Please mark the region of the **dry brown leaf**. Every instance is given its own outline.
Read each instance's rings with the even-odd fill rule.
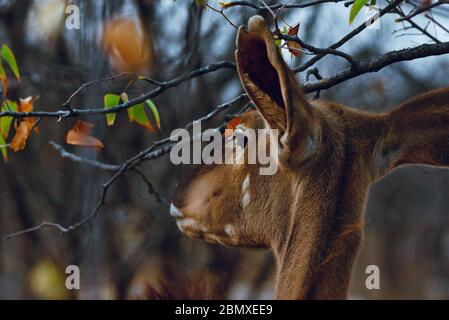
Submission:
[[[104,144],[98,139],[90,135],[94,126],[90,123],[78,120],[75,124],[72,129],[69,130],[66,137],[66,141],[68,144],[95,148],[100,149],[104,148]]]
[[[298,57],[300,56],[301,52],[301,50],[300,52],[301,47],[298,42],[292,41],[288,41],[287,44],[289,51],[293,56]],[[295,26],[289,28],[288,33],[289,36],[294,36],[298,35],[299,29],[300,24],[296,24]]]
[[[151,67],[154,57],[151,38],[150,34],[145,30],[140,21],[136,21],[124,18],[116,18],[105,24],[102,40],[103,49],[109,58],[111,65],[119,72],[147,73]]]
[[[15,152],[20,151],[24,149],[26,145],[26,142],[30,135],[33,127],[33,123],[29,121],[20,121],[20,124],[17,129],[14,137],[10,145],[11,150]]]
[[[18,106],[18,111],[21,112],[29,112],[33,111],[33,107],[34,99],[32,96],[30,96],[24,99],[20,99],[20,102]]]
[[[32,112],[34,107],[34,102],[36,98],[37,97],[30,96],[24,99],[19,99],[18,111],[21,112]],[[39,133],[40,131],[36,124],[37,122],[37,118],[35,117],[31,117],[29,118],[25,118],[24,117],[23,122],[29,122],[29,123],[36,133]]]
[[[39,134],[39,130],[37,126],[37,121],[38,121],[36,117],[30,117],[28,118],[24,118],[21,122],[15,121],[16,132],[10,145],[10,149],[16,152],[23,150],[26,146],[26,142],[30,136],[33,129]],[[33,111],[33,106],[34,98],[30,96],[24,99],[20,99],[20,102],[18,106],[18,112],[29,112]]]

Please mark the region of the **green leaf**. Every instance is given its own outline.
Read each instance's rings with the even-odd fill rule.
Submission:
[[[0,148],[2,155],[3,158],[6,163],[7,161],[7,148],[6,143],[3,137],[2,136],[1,134],[0,137]]]
[[[104,108],[107,109],[118,106],[120,102],[120,95],[114,94],[106,94],[104,97]],[[116,118],[116,113],[107,113],[106,116],[107,125],[111,127],[114,123]]]
[[[351,8],[349,19],[349,23],[352,24],[357,15],[360,11],[365,5],[370,0],[355,0]]]
[[[149,99],[145,101],[147,105],[148,105],[152,112],[157,126],[160,130],[161,127],[160,122],[160,116],[158,110],[156,106],[153,102],[153,101]]]
[[[371,0],[371,6],[375,6],[377,3],[377,1],[375,0]]]
[[[13,112],[17,112],[18,110],[18,104],[16,102],[9,100],[7,100],[6,103],[8,109]]]
[[[0,79],[6,79],[6,74],[3,67],[2,63],[2,59],[0,57]]]
[[[14,55],[10,48],[5,44],[6,45],[3,45],[0,51],[0,55],[5,61],[9,66],[17,79],[18,80],[20,80],[20,74],[18,66]]]
[[[281,39],[277,37],[277,38],[274,39],[274,43],[277,48],[278,48],[280,47],[282,43],[282,39]]]
[[[3,92],[3,96],[6,97],[7,85],[7,80],[5,71],[2,64],[2,60],[0,57],[0,84]]]
[[[11,126],[13,119],[12,117],[3,117],[1,118],[0,119],[0,136],[2,136],[5,140],[8,137]],[[14,112],[17,111],[18,107],[17,108],[17,103],[9,100],[7,100],[1,109],[1,111],[10,111]]]
[[[145,112],[144,104],[140,103],[130,108],[131,110],[132,118],[129,118],[133,121],[136,122],[151,131],[154,131],[154,129],[149,121],[149,120]]]
[[[133,121],[134,119],[133,108],[131,107],[127,109],[128,117],[130,121]],[[120,97],[123,102],[126,103],[129,101],[129,98],[126,92],[122,92],[124,93],[121,93]]]

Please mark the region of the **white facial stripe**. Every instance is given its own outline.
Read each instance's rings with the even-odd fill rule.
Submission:
[[[170,206],[170,215],[175,218],[179,218],[183,216],[183,214],[177,207],[172,204]]]
[[[248,173],[244,180],[242,184],[242,193],[245,193],[249,187],[250,180],[250,176]]]
[[[250,196],[249,192],[248,192],[244,193],[244,194],[242,198],[242,207],[245,208],[250,202]]]
[[[245,208],[250,202],[250,192],[249,188],[250,180],[250,175],[248,174],[245,178],[242,184],[242,192],[241,190],[242,198],[242,207]]]

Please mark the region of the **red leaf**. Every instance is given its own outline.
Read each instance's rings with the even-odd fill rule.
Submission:
[[[104,144],[98,139],[90,135],[94,126],[90,123],[78,120],[75,124],[72,129],[69,130],[66,137],[66,142],[69,144],[100,149],[104,148]]]
[[[297,42],[293,41],[288,41],[287,44],[289,51],[292,55],[296,57],[300,56],[301,52],[301,50],[300,52],[301,47]],[[299,23],[294,26],[289,28],[288,33],[289,36],[297,36],[299,31],[299,28],[300,24]]]
[[[233,132],[236,128],[241,122],[241,118],[239,117],[235,117],[228,123],[227,128],[225,131],[225,138],[226,138],[232,135]]]

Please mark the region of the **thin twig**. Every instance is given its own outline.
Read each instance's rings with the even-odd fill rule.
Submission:
[[[315,54],[330,54],[341,57],[345,59],[351,64],[355,64],[355,62],[351,55],[348,54],[341,51],[330,48],[318,48],[306,43],[303,41],[297,36],[293,36],[282,34],[277,34],[278,37],[283,40],[288,41],[292,41],[297,43],[302,47]]]
[[[213,11],[218,13],[222,15],[233,28],[238,29],[238,28],[224,13],[224,8],[223,8],[220,10],[217,9],[213,7],[207,3],[204,5]]]
[[[160,203],[167,203],[168,201],[157,192],[151,182],[139,168],[135,167],[132,170],[137,174],[140,176],[147,186],[148,190],[149,193],[155,196],[157,202]]]
[[[315,82],[306,84],[304,86],[304,91],[308,93],[329,88],[343,82],[356,77],[362,74],[378,71],[386,66],[403,61],[408,61],[426,57],[447,54],[449,53],[449,41],[447,42],[432,44],[425,44],[417,47],[404,49],[390,52],[379,57],[369,61],[359,62],[344,70],[339,72],[335,76]]]
[[[46,222],[45,221],[40,224],[36,226],[26,229],[13,233],[7,235],[3,238],[6,240],[37,231],[44,228],[49,227],[58,229],[61,233],[67,233],[69,230],[58,223]]]
[[[129,72],[125,72],[118,75],[113,76],[111,77],[93,80],[85,83],[80,86],[67,100],[62,106],[63,108],[65,107],[69,109],[70,110],[72,110],[71,103],[74,98],[84,89],[87,87],[101,82],[112,81],[119,79],[127,75],[132,74]]]
[[[429,32],[426,30],[427,28],[428,27],[424,28],[421,27],[410,18],[407,18],[405,14],[402,10],[401,8],[397,7],[398,8],[394,8],[393,13],[399,14],[403,19],[403,21],[408,22],[411,26],[412,27],[416,29],[437,43],[441,43],[441,41],[434,36]]]
[[[14,112],[6,111],[0,112],[0,118],[3,117],[10,116],[15,118],[38,117],[47,117],[64,118],[81,116],[86,115],[102,115],[110,113],[117,113],[125,110],[135,105],[155,97],[159,95],[168,89],[175,87],[184,82],[205,74],[211,73],[220,69],[227,68],[235,69],[235,64],[227,61],[220,61],[222,62],[213,63],[182,75],[172,80],[163,82],[155,89],[141,96],[118,105],[118,106],[107,109],[101,108],[88,108],[90,107],[65,110],[61,110],[54,112],[41,111],[25,112]]]
[[[431,10],[431,9],[445,4],[449,4],[449,0],[439,0],[439,1],[424,7],[419,7],[410,14],[404,17],[397,19],[396,21],[400,22],[401,21],[408,20],[424,12],[427,12]]]
[[[447,33],[449,34],[449,29],[444,26],[433,18],[428,12],[427,14],[426,12],[425,17],[428,19]]]
[[[298,8],[304,8],[318,5],[328,3],[337,3],[346,1],[348,0],[317,0],[299,4],[276,4],[268,6],[269,11],[270,10],[275,10],[281,8],[291,9]],[[227,3],[227,8],[230,8],[238,6],[244,6],[252,8],[256,10],[267,10],[267,8],[263,5],[258,5],[256,4],[252,1],[233,1]]]
[[[49,144],[57,151],[58,151],[62,158],[67,159],[69,159],[74,162],[88,165],[95,168],[106,171],[117,171],[120,167],[120,165],[114,165],[103,163],[98,161],[85,158],[79,156],[69,152],[65,150],[62,146],[58,144],[53,141],[49,141]]]
[[[337,49],[346,43],[367,28],[371,19],[370,18],[338,41],[329,47],[328,49]],[[327,55],[325,54],[319,54],[305,63],[301,66],[293,70],[296,72],[300,72],[307,69]],[[384,15],[392,10],[400,4],[404,0],[394,0],[379,12],[378,19],[379,19]]]

